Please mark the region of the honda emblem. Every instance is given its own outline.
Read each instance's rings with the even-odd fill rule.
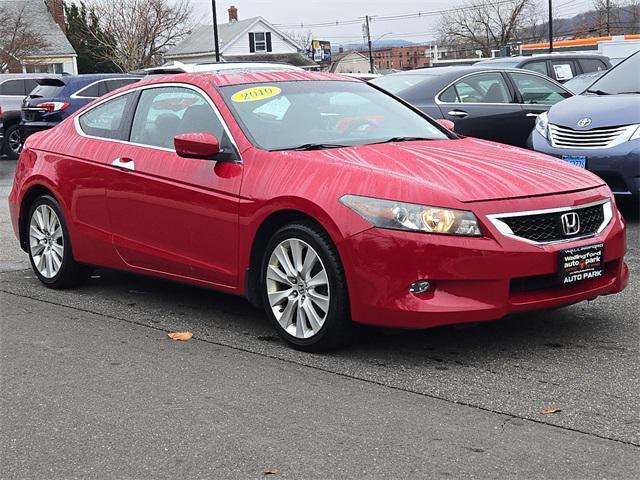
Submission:
[[[580,230],[580,219],[578,214],[574,212],[570,212],[562,215],[561,220],[562,229],[565,236],[569,236],[576,235]]]

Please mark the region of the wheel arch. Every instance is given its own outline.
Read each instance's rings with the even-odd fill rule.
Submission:
[[[26,253],[28,250],[28,234],[27,236],[28,214],[29,210],[34,201],[41,196],[48,195],[55,199],[61,205],[62,205],[60,201],[50,188],[42,184],[34,184],[26,191],[20,203],[19,216],[19,238],[21,247]]]
[[[270,239],[277,230],[288,224],[302,221],[310,223],[325,232],[334,244],[335,246],[337,242],[336,236],[338,231],[336,226],[332,225],[328,228],[317,218],[313,215],[300,209],[292,208],[284,208],[272,212],[263,219],[252,238],[247,268],[244,273],[244,288],[246,297],[253,306],[258,307],[262,307],[262,299],[259,291],[260,277],[260,266],[262,259],[263,253]],[[338,251],[338,258],[342,261]]]

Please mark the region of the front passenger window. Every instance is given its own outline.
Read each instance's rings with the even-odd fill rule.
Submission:
[[[130,139],[133,143],[169,149],[174,149],[174,137],[180,134],[206,132],[216,135],[222,146],[224,128],[210,104],[198,93],[190,89],[181,87],[160,87],[150,88],[142,91],[134,118]]]

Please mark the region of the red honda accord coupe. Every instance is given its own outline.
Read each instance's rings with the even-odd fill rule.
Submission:
[[[231,75],[189,74],[145,80],[98,100],[51,130],[30,136],[21,154],[9,200],[14,230],[40,281],[51,289],[76,285],[93,266],[121,269],[200,285],[247,297],[251,303],[263,306],[281,336],[297,349],[318,350],[334,347],[348,339],[353,323],[413,328],[497,319],[509,313],[557,307],[622,291],[627,282],[625,226],[608,187],[595,175],[539,153],[456,135],[404,102],[366,83],[329,74],[269,72]]]

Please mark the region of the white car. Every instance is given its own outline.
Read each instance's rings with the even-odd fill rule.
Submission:
[[[200,72],[217,73],[229,73],[253,71],[304,71],[299,67],[287,64],[264,62],[225,62],[213,63],[191,64],[185,64],[181,62],[176,61],[157,67],[150,67],[143,70],[150,75],[180,73],[196,73]]]

